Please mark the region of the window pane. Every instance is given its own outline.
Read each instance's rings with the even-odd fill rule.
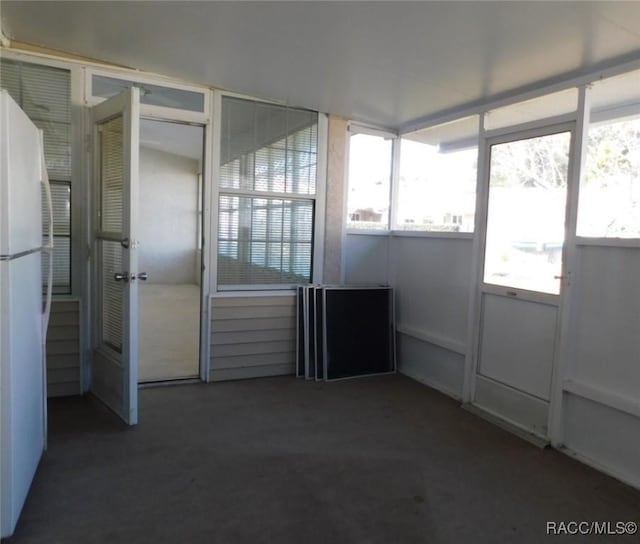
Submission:
[[[305,194],[314,194],[316,182],[318,113],[224,96],[222,103],[220,179],[221,187],[227,189]]]
[[[68,182],[51,181],[50,186],[53,214],[53,240],[54,246],[52,255],[53,269],[53,294],[71,294],[70,270],[71,252],[71,216],[70,212],[71,188]],[[48,219],[46,205],[46,198],[43,193],[42,202],[43,235],[48,236]],[[48,282],[49,259],[43,256],[42,263],[43,287]]]
[[[489,198],[485,258],[484,281],[488,283],[555,294],[559,293],[560,285],[558,277],[562,271],[562,252],[564,236],[570,133],[566,132],[494,145],[491,149]]]
[[[640,238],[640,70],[594,84],[591,96],[591,122],[589,127],[586,160],[581,182],[579,201],[577,235],[589,237]]]
[[[477,147],[451,152],[440,152],[437,146],[419,143],[403,139],[401,145],[400,176],[398,193],[397,228],[403,230],[445,232],[473,232],[474,228],[477,169]]]
[[[100,180],[101,194],[100,211],[101,231],[117,233],[122,232],[123,210],[123,192],[124,174],[123,151],[123,120],[121,116],[105,122],[100,126],[100,149]]]
[[[348,210],[347,227],[357,229],[387,229],[389,222],[389,208],[392,155],[392,140],[381,137],[364,134],[354,134],[350,137],[349,148],[348,194],[347,205]]]
[[[100,254],[99,263],[100,271],[99,298],[98,302],[101,312],[100,342],[105,344],[120,353],[122,349],[123,317],[123,303],[124,281],[114,281],[114,274],[123,272],[123,249],[120,243],[106,240],[98,240]]]
[[[244,285],[293,284],[308,283],[311,279],[311,251],[313,239],[313,202],[306,200],[289,200],[221,195],[219,201],[218,248],[218,284],[222,286]]]
[[[441,232],[474,232],[477,173],[478,116],[470,116],[456,121],[424,129],[404,135],[401,140],[397,214],[394,228],[402,230]]]
[[[135,82],[106,76],[92,75],[92,96],[97,97],[109,98],[135,85],[141,89],[141,96],[140,100],[142,104],[172,108],[197,112],[204,112],[204,93],[155,85],[146,83]]]

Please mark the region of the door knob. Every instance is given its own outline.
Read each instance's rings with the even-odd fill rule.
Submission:
[[[121,281],[128,282],[129,280],[129,276],[128,272],[124,272],[122,273],[116,272],[114,275],[114,280],[117,281]]]
[[[141,272],[137,274],[137,279],[141,280],[142,281],[146,281],[148,278],[148,274],[145,272]]]

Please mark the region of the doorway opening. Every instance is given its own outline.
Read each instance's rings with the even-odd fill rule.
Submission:
[[[204,140],[204,127],[165,121],[140,119],[139,189],[139,270],[146,272],[146,280],[139,283],[138,356],[138,382],[143,383],[198,378],[200,371],[200,321],[201,317],[203,188],[202,180]]]

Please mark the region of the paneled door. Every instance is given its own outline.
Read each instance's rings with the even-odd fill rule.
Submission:
[[[96,200],[95,241],[93,250],[94,284],[93,322],[94,326],[94,353],[91,371],[91,391],[129,425],[137,424],[137,368],[138,282],[145,277],[139,273],[137,263],[136,214],[138,194],[139,114],[139,89],[134,87],[92,108],[94,136],[94,188]]]
[[[487,196],[483,251],[483,267],[480,285],[479,329],[472,402],[475,406],[527,432],[546,440],[548,436],[548,419],[552,377],[558,340],[560,296],[563,283],[566,221],[570,152],[573,124],[548,127],[500,136],[487,141],[487,167],[484,192]]]

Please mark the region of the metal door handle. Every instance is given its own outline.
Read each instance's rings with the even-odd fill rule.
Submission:
[[[148,274],[145,272],[140,272],[139,274],[138,272],[137,279],[138,279],[142,281],[146,281],[148,278]]]
[[[114,274],[114,280],[117,281],[121,281],[128,282],[129,280],[129,276],[128,272],[118,273],[118,272]]]

